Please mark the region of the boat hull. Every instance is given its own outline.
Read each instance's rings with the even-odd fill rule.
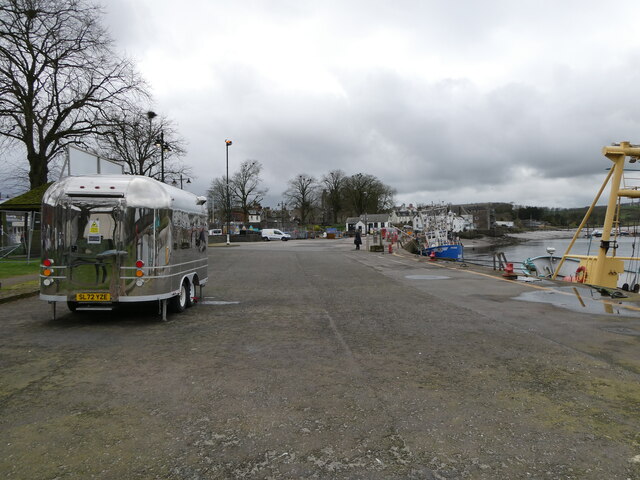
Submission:
[[[527,276],[551,279],[562,257],[540,256],[526,259],[522,264],[522,272]],[[580,266],[580,260],[573,258],[566,258],[556,278],[558,280],[563,280],[571,282],[577,282],[579,278],[578,269]],[[626,269],[624,273],[619,275],[618,280],[618,288],[625,290],[630,290],[637,291],[637,273]]]
[[[430,257],[434,253],[435,258],[450,259],[450,260],[463,261],[463,246],[458,244],[447,244],[445,245],[436,246],[424,248],[422,251],[422,255]]]
[[[527,258],[522,265],[522,271],[525,275],[530,276],[544,278],[551,278],[561,260],[561,257],[545,256],[538,256],[540,257]],[[579,260],[572,258],[567,258],[557,276],[557,279],[561,280],[565,278],[574,276],[579,266]]]

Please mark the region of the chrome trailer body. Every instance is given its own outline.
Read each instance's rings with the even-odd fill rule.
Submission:
[[[191,304],[196,287],[202,287],[208,281],[207,240],[207,216],[205,199],[147,177],[124,175],[92,175],[88,176],[68,177],[51,185],[42,199],[42,258],[40,280],[40,298],[53,303],[55,316],[55,302],[67,302],[71,310],[109,310],[119,303],[158,301],[164,320],[168,300],[178,312]]]

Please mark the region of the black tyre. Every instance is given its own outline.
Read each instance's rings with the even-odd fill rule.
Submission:
[[[70,311],[72,312],[76,312],[78,306],[78,302],[74,301],[67,301],[67,305]]]
[[[193,297],[195,290],[195,285],[198,284],[198,280],[197,276],[194,276],[193,281],[193,283],[189,283],[187,286],[187,292],[186,307],[189,308],[194,305]],[[187,283],[186,279],[184,283]]]

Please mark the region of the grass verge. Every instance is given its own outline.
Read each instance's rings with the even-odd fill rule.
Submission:
[[[0,279],[13,277],[30,274],[38,273],[40,263],[39,259],[33,259],[28,263],[24,260],[0,260]]]

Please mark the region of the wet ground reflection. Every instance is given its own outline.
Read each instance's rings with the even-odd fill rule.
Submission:
[[[582,313],[615,315],[640,318],[640,306],[637,302],[624,299],[619,299],[602,295],[598,290],[591,288],[578,288],[567,286],[526,292],[514,298],[517,300],[550,304],[559,307]]]

